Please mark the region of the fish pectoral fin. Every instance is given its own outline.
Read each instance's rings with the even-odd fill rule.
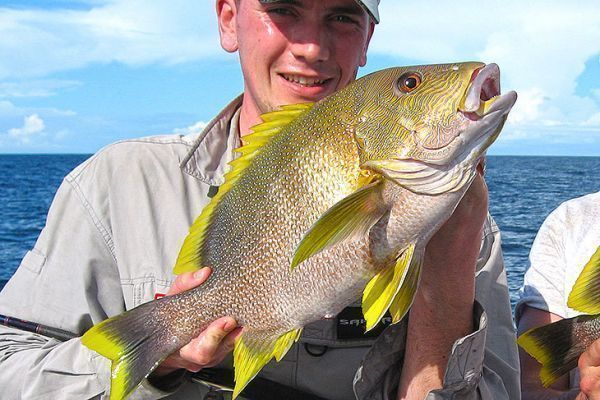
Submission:
[[[233,399],[235,399],[247,385],[273,357],[279,362],[285,355],[291,347],[299,338],[301,334],[302,328],[287,332],[279,337],[266,339],[256,334],[244,332],[236,339],[233,353],[234,359],[234,366],[235,386],[233,394]]]
[[[292,269],[310,257],[336,244],[357,236],[366,234],[371,227],[384,215],[387,210],[382,204],[381,197],[381,189],[384,181],[378,181],[361,188],[338,202],[323,214],[313,225],[304,236],[297,247],[291,265]]]
[[[600,287],[600,245],[584,267],[576,281],[569,295],[568,302],[569,307],[578,311],[590,314],[600,314],[600,292],[597,287]]]
[[[420,274],[421,259],[420,252],[415,253],[415,245],[412,244],[405,249],[397,260],[394,265],[386,268],[370,280],[366,286],[363,293],[362,304],[363,314],[366,321],[366,331],[371,330],[377,325],[388,309],[392,312],[393,323],[398,322],[404,315],[410,306],[416,290]]]
[[[470,164],[466,162],[451,166],[440,166],[410,159],[395,159],[393,160],[375,160],[366,162],[362,167],[370,169],[379,173],[403,187],[417,194],[436,195],[459,190],[475,176],[475,170]]]

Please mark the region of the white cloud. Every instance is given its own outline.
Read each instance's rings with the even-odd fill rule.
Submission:
[[[596,126],[600,127],[600,112],[598,112],[590,117],[590,118],[582,122],[582,125],[585,126]]]
[[[44,121],[36,114],[32,114],[24,118],[24,122],[22,127],[18,128],[13,128],[8,131],[8,135],[14,139],[24,144],[29,144],[32,138],[39,135],[44,131],[45,127]]]
[[[188,127],[184,128],[177,128],[173,130],[173,133],[176,134],[185,135],[183,136],[199,134],[207,125],[207,122],[201,121],[199,121],[194,124]]]
[[[88,10],[52,10],[0,8],[0,79],[12,79],[36,76],[45,76],[53,72],[83,67],[93,63],[121,62],[130,65],[157,63],[171,64],[195,60],[212,55],[224,55],[219,46],[213,2],[193,0],[157,0],[150,2],[142,0],[114,0],[99,2]]]
[[[581,125],[581,121],[595,121],[600,110],[600,97],[597,90],[589,97],[578,96],[575,92],[577,81],[584,70],[586,62],[600,54],[600,9],[597,0],[579,0],[576,7],[559,0],[508,0],[501,2],[481,2],[477,0],[446,2],[422,0],[417,7],[410,7],[404,2],[384,1],[381,5],[382,23],[376,30],[371,47],[371,54],[385,54],[422,63],[467,61],[475,59],[487,62],[496,62],[502,70],[502,90],[517,90],[519,98],[509,118],[509,126],[517,127],[526,125],[575,127]],[[543,132],[548,135],[560,135],[560,130]]]
[[[82,83],[71,80],[52,80],[46,79],[44,80],[30,80],[6,82],[0,82],[0,98],[20,98],[43,97],[47,97],[55,95],[58,91],[75,87],[80,86]]]

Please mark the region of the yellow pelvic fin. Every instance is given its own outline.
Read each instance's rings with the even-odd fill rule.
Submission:
[[[243,333],[236,339],[234,351],[235,387],[233,394],[233,399],[235,399],[247,385],[273,357],[278,361],[282,359],[291,347],[299,338],[301,334],[302,328],[287,332],[275,340],[269,341]]]
[[[371,330],[377,325],[394,300],[397,295],[403,298],[408,296],[401,295],[399,292],[405,281],[410,268],[415,246],[416,245],[412,244],[404,250],[393,266],[387,267],[370,280],[366,286],[363,293],[362,304],[363,314],[366,321],[366,331]],[[399,300],[398,308],[406,302]],[[409,299],[412,303],[412,294]]]
[[[321,216],[308,231],[297,246],[291,265],[292,269],[307,259],[323,250],[352,237],[366,234],[371,227],[381,218],[386,211],[381,205],[380,194],[383,182],[377,181],[354,192],[334,205]]]
[[[597,289],[600,288],[600,245],[587,263],[575,283],[568,298],[568,306],[578,311],[590,314],[600,314],[600,290]]]
[[[314,103],[304,103],[284,106],[280,110],[267,113],[261,116],[264,122],[251,128],[254,133],[244,136],[245,145],[235,151],[242,155],[230,163],[231,169],[225,176],[225,182],[211,201],[202,211],[191,227],[179,253],[173,272],[177,275],[186,272],[198,270],[203,267],[201,257],[203,243],[214,212],[222,197],[229,191],[258,153],[262,146],[303,113],[311,109]]]
[[[396,323],[400,321],[408,311],[414,299],[414,296],[418,287],[423,259],[423,252],[415,252],[413,255],[404,280],[400,289],[394,298],[389,308],[392,319],[392,323]]]

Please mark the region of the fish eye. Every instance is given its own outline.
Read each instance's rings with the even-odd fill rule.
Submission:
[[[402,75],[397,81],[397,86],[398,90],[402,93],[409,93],[413,91],[418,87],[419,87],[422,82],[422,78],[420,74],[416,72],[407,72]]]

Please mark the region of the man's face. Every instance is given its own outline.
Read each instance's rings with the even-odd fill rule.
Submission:
[[[374,26],[367,14],[354,0],[281,0],[262,3],[258,0],[222,0],[235,8],[229,25],[233,28],[228,32],[221,27],[221,43],[228,52],[238,50],[245,82],[244,106],[253,106],[258,114],[270,111],[282,105],[318,100],[344,87],[355,78],[358,67],[366,64],[366,52]],[[221,26],[223,21],[220,15]]]

